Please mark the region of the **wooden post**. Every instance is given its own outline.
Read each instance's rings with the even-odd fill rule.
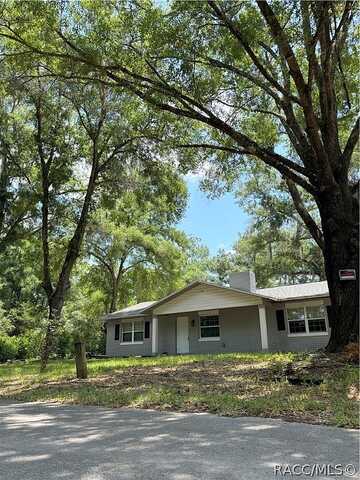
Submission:
[[[87,363],[86,354],[85,343],[80,341],[76,341],[78,342],[75,342],[75,354],[76,370],[77,378],[86,379],[88,375],[87,374]]]

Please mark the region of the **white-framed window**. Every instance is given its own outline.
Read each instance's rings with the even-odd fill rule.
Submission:
[[[136,320],[132,321],[121,322],[121,344],[130,344],[143,343],[144,335],[144,322],[140,320]]]
[[[220,332],[219,315],[217,310],[212,312],[199,312],[199,341],[213,341],[220,340]]]
[[[286,310],[288,326],[288,336],[309,336],[328,335],[328,326],[326,314],[326,309],[324,305],[320,304],[294,305],[290,304],[286,306]]]

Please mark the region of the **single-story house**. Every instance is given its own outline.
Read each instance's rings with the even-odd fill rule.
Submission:
[[[289,351],[300,351],[313,350],[323,347],[328,343],[330,331],[326,307],[330,304],[327,281],[260,289],[256,288],[255,276],[253,272],[238,272],[230,275],[230,286],[228,287],[202,281],[196,281],[158,301],[143,302],[109,314],[105,318],[107,336],[106,341],[106,355],[114,356],[230,352]]]

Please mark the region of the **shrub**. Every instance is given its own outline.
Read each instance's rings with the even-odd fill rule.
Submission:
[[[19,341],[17,359],[33,359],[39,357],[42,343],[43,336],[40,330],[34,330],[32,331],[28,331],[22,335],[18,337],[18,343]]]
[[[55,355],[58,357],[63,358],[68,357],[73,355],[74,351],[74,339],[71,333],[70,333],[63,329],[59,333],[56,340]]]
[[[18,355],[19,342],[17,337],[12,337],[5,335],[1,335],[0,338],[0,362],[2,363],[7,361],[16,359]]]

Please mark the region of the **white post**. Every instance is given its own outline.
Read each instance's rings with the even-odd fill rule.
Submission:
[[[262,350],[267,350],[268,348],[268,336],[267,329],[266,316],[266,312],[265,305],[258,305],[259,314],[260,328],[261,340],[261,344]]]
[[[152,354],[154,355],[158,353],[158,318],[157,316],[153,316],[152,321]]]

